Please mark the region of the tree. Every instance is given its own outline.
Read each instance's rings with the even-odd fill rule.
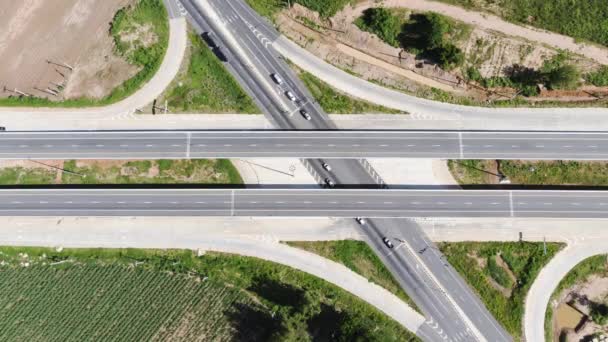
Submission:
[[[434,49],[440,47],[444,44],[444,39],[446,35],[450,30],[450,25],[444,16],[434,13],[429,13],[424,16],[425,23],[423,24],[426,28],[425,44],[427,49]]]
[[[401,29],[401,22],[399,18],[391,13],[390,11],[384,8],[370,8],[365,10],[363,16],[363,29],[367,30],[376,34],[381,39],[391,45],[396,47],[399,46],[398,36],[399,36]]]

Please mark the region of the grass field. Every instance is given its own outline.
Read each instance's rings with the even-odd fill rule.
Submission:
[[[286,242],[288,245],[306,250],[342,264],[350,269],[366,278],[370,281],[381,286],[396,295],[414,308],[417,309],[415,304],[402,289],[379,258],[365,242],[353,240],[342,240],[340,241],[317,241],[309,242],[305,241],[291,242]]]
[[[41,248],[7,248],[0,248],[0,280],[4,287],[0,302],[3,308],[0,314],[0,340],[42,341],[54,340],[69,341],[96,340],[146,341],[189,340],[234,341],[321,341],[325,340],[408,341],[416,339],[396,323],[359,299],[319,279],[299,271],[263,260],[218,253],[207,253],[199,258],[192,251],[129,250],[91,249],[58,251]]]
[[[31,169],[20,167],[12,167],[8,168],[0,168],[0,185],[41,184],[53,184],[55,180],[56,172],[45,168],[35,168]]]
[[[395,114],[404,112],[373,104],[363,100],[359,100],[343,94],[333,88],[310,73],[296,69],[300,78],[310,91],[315,99],[319,104],[327,113],[338,114],[378,113],[384,113]]]
[[[64,165],[65,169],[85,176],[63,173],[63,184],[181,184],[185,183],[198,184],[242,184],[243,182],[238,172],[229,160],[221,159],[210,160],[204,159],[178,160],[132,161],[116,165],[88,164],[80,167],[76,161],[67,161]]]
[[[58,184],[196,184],[243,184],[242,178],[229,159],[196,159],[194,160],[152,160],[130,161],[84,161],[68,160],[63,163],[63,169],[70,172],[63,172],[56,169],[39,165],[28,167],[21,166],[0,168],[0,185],[35,185]],[[47,165],[57,165],[54,162]]]
[[[220,61],[196,33],[190,32],[189,37],[191,47],[187,72],[176,80],[176,84],[166,92],[165,97],[171,110],[176,112],[197,113],[247,113],[252,114],[261,113],[252,100],[242,89],[235,79],[228,72]]]
[[[549,161],[510,161],[504,160],[500,162],[500,171],[509,178],[512,184],[545,185],[608,185],[608,164],[604,162]],[[449,161],[449,166],[452,173],[456,179],[460,184],[487,184],[489,175],[480,170],[491,170],[491,166],[492,161],[472,160],[464,160],[462,161]]]
[[[608,7],[605,0],[587,0],[583,1],[561,0],[439,0],[445,2],[479,10],[488,10],[508,20],[523,24],[535,26],[577,38],[594,42],[608,46]]]
[[[58,102],[41,98],[29,97],[22,98],[16,97],[0,99],[0,106],[30,106],[65,107],[101,106],[117,102],[131,95],[152,78],[162,63],[168,45],[169,33],[168,15],[161,0],[139,0],[135,5],[123,8],[117,12],[112,22],[110,33],[114,39],[116,47],[116,53],[124,57],[132,64],[142,68],[138,73],[113,90],[109,95],[102,99],[98,100],[87,98],[72,99]],[[156,39],[151,45],[145,46],[138,40],[127,43],[122,41],[121,34],[134,31],[136,27],[145,25],[149,26]]]
[[[464,278],[480,297],[488,309],[503,327],[514,337],[516,341],[521,339],[525,296],[541,268],[555,255],[562,245],[557,243],[547,243],[547,255],[543,254],[543,243],[517,242],[464,242],[462,243],[442,243],[438,245],[442,252],[446,255],[449,262]],[[491,281],[500,282],[496,277],[505,277],[505,275],[498,275],[487,264],[483,265],[482,261],[495,258],[499,254],[517,280],[512,283],[506,282],[500,285],[511,285],[508,289],[511,294],[507,297],[504,292],[493,286]],[[502,268],[500,272],[507,272]]]
[[[608,277],[608,264],[606,255],[597,255],[592,257],[591,257],[584,260],[575,266],[560,282],[552,295],[552,300],[558,297],[563,290],[571,287],[574,285],[585,282],[590,276],[595,275],[602,277]],[[549,304],[547,308],[545,323],[545,332],[546,338],[549,342],[553,340],[553,331],[551,323],[553,314],[552,306]]]

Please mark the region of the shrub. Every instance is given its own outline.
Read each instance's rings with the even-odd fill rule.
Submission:
[[[575,66],[571,65],[564,65],[550,71],[547,75],[548,81],[546,85],[552,89],[573,89],[577,88],[581,76],[579,70]]]
[[[603,66],[597,71],[589,73],[585,76],[586,81],[596,86],[602,87],[604,86],[608,86],[608,66],[604,65],[606,66]]]
[[[462,51],[457,47],[450,43],[448,43],[436,48],[437,60],[441,67],[448,70],[453,69],[454,67],[462,65],[464,61],[464,55]]]

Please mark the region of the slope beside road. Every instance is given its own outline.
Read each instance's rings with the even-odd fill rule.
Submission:
[[[608,113],[608,108],[496,108],[478,107],[458,105],[423,99],[377,85],[350,74],[324,61],[283,36],[279,36],[273,42],[273,46],[283,57],[337,89],[352,96],[387,107],[405,111],[420,119],[449,123],[451,128],[462,129],[472,128],[466,124],[473,124],[476,129],[527,129],[550,130],[608,130],[608,121],[606,117]]]

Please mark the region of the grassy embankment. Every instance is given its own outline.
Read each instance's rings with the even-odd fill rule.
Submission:
[[[556,32],[579,39],[586,40],[608,46],[608,30],[606,18],[608,18],[608,7],[605,1],[601,0],[574,1],[568,0],[445,0],[439,0],[444,2],[459,5],[477,10],[489,11],[511,21],[522,24],[534,26]]]
[[[504,175],[508,177],[512,184],[541,185],[563,185],[602,186],[608,185],[608,164],[604,162],[549,161],[516,161],[504,160],[500,162],[500,170]],[[489,184],[491,176],[481,170],[492,170],[491,165],[495,161],[471,160],[463,160],[459,161],[451,160],[448,163],[450,169],[456,180],[461,184]]]
[[[584,260],[578,264],[562,279],[553,293],[550,302],[556,299],[562,291],[575,285],[586,282],[590,276],[608,277],[608,264],[606,255],[597,255]],[[553,310],[551,305],[549,303],[545,317],[545,335],[547,341],[553,341],[553,336],[554,332],[551,323],[553,319]]]
[[[402,289],[379,258],[365,242],[352,240],[342,240],[340,241],[318,241],[308,242],[304,241],[292,242],[286,242],[286,244],[314,253],[344,265],[372,282],[381,286],[396,295],[411,306],[416,309],[416,305]]]
[[[63,172],[41,165],[34,167],[12,167],[0,168],[0,185],[35,185],[58,184],[182,184],[186,183],[197,184],[244,184],[237,170],[229,160],[223,159],[210,160],[202,159],[200,160],[165,160],[119,161],[86,161],[80,162],[73,160],[65,161],[62,168],[69,172]],[[62,174],[57,177],[58,171]]]
[[[111,24],[110,33],[114,40],[116,49],[115,53],[125,58],[128,62],[141,68],[137,74],[113,90],[109,95],[102,99],[78,98],[58,102],[42,98],[30,97],[13,97],[0,99],[0,106],[34,106],[57,107],[70,107],[101,106],[117,102],[131,95],[151,79],[161,65],[168,46],[169,32],[168,16],[162,0],[141,0],[134,5],[123,8],[117,12]],[[152,32],[157,38],[154,43],[146,47],[138,40],[124,42],[121,38],[123,33],[130,32],[141,26],[150,26]]]
[[[219,60],[199,36],[191,32],[189,36],[190,45],[189,62],[186,72],[178,76],[174,84],[164,95],[160,102],[167,100],[169,108],[174,112],[201,113],[241,113],[256,114],[261,112]]]
[[[514,337],[516,341],[521,339],[525,297],[531,285],[541,269],[555,254],[563,246],[558,243],[547,243],[547,255],[544,254],[542,243],[520,242],[465,242],[461,243],[441,243],[437,245],[446,256],[449,262],[464,278],[467,282],[477,293],[488,309],[503,327]]]
[[[356,99],[340,92],[308,72],[302,71],[294,66],[300,78],[309,90],[315,99],[324,110],[326,112],[332,114],[347,114],[370,113],[379,113],[397,114],[405,112],[388,108],[365,101]]]
[[[299,341],[322,340],[409,341],[418,339],[395,322],[354,296],[318,278],[290,268],[259,259],[219,253],[207,253],[200,257],[189,251],[168,250],[69,249],[61,251],[43,248],[16,248],[0,247],[0,279],[5,289],[0,299],[3,309],[0,315],[0,340],[21,339],[31,341],[52,339],[57,340],[198,340]]]

